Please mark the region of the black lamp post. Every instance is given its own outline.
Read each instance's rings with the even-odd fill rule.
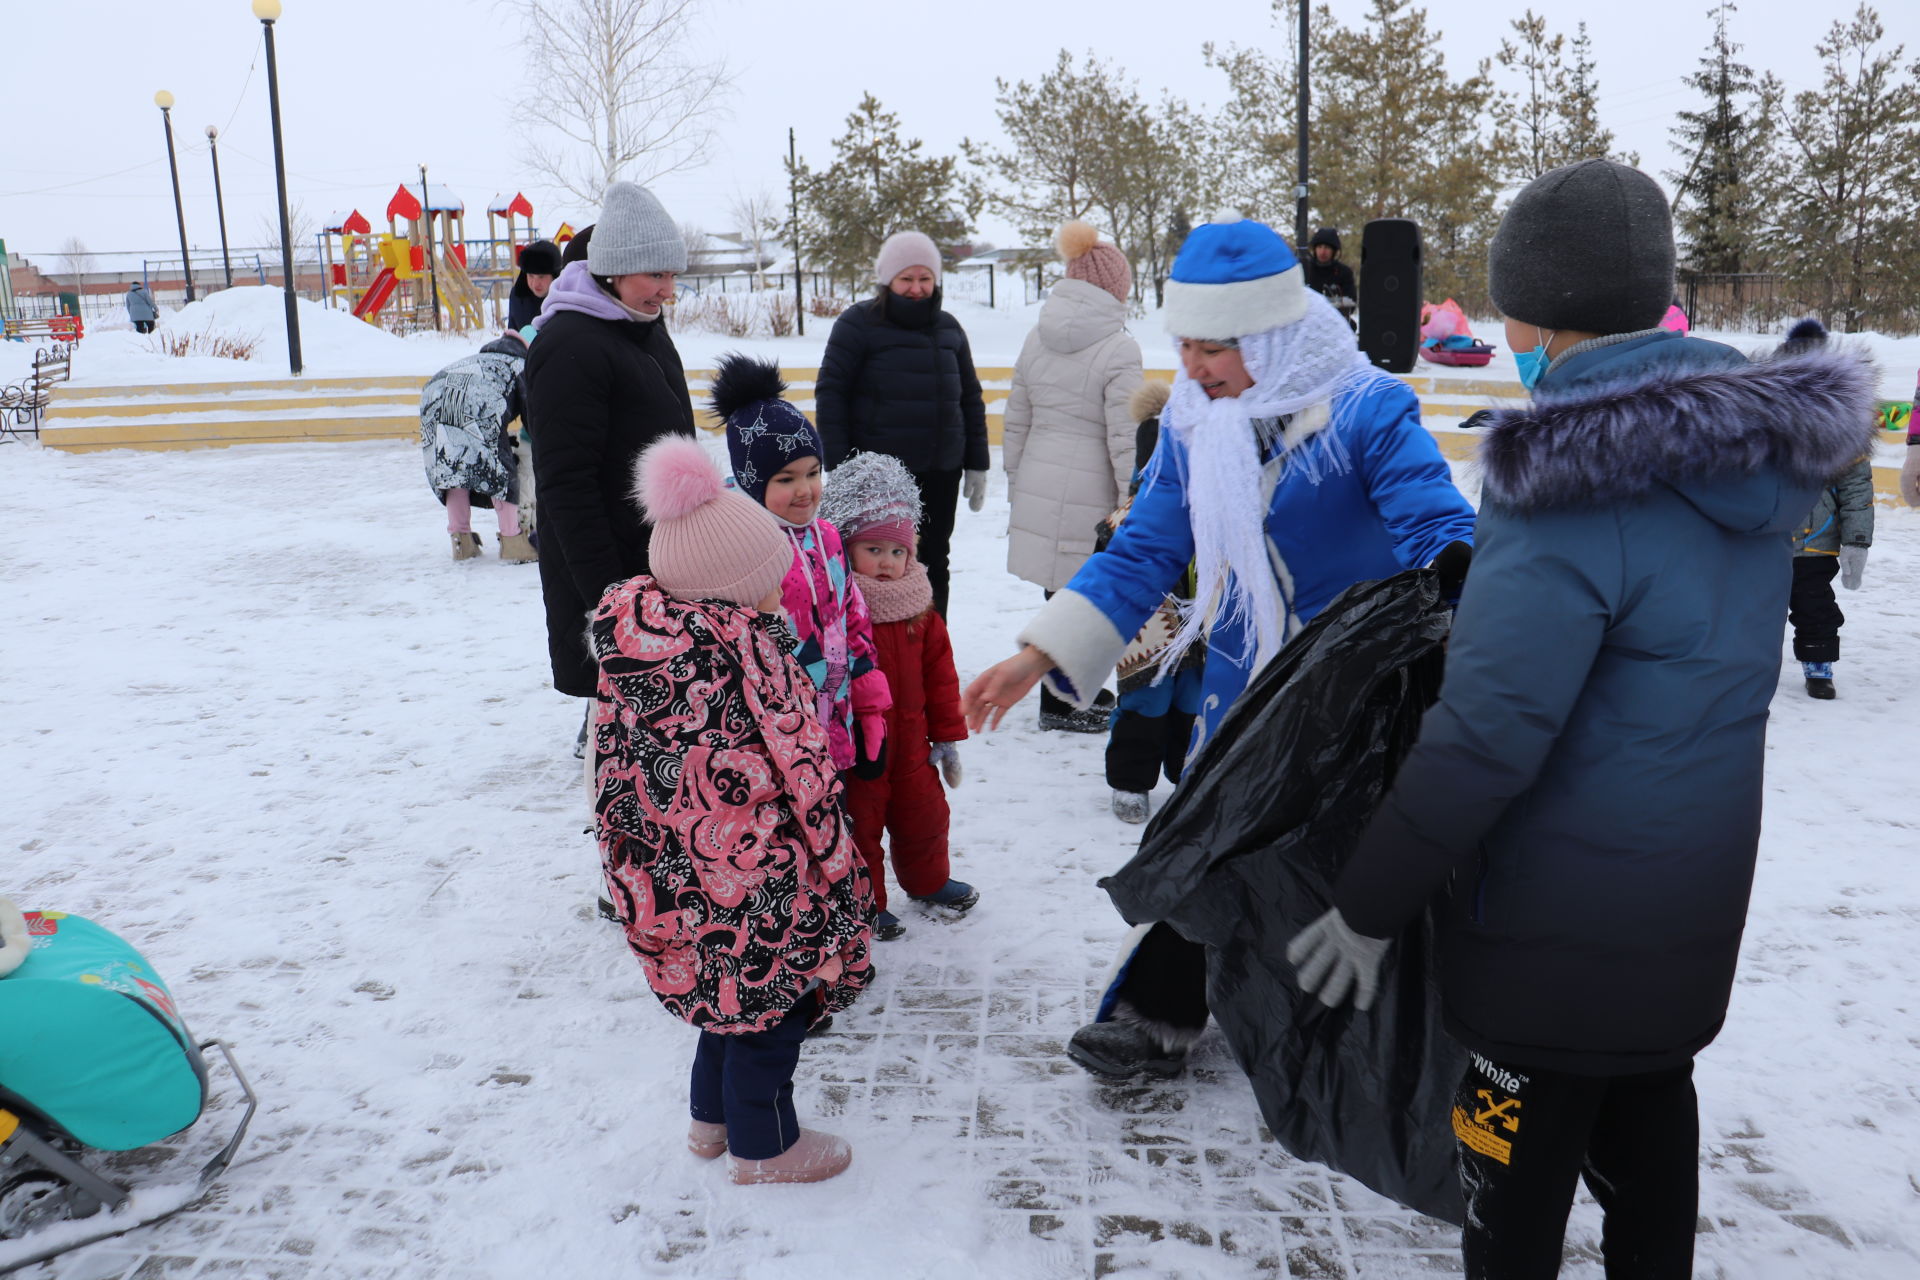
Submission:
[[[280,0],[252,0],[252,12],[263,23],[276,172],[282,249],[286,326],[291,373],[296,377],[303,371],[297,312],[297,300],[278,88],[273,25],[283,12]]]
[[[224,218],[224,207],[217,154],[217,128],[209,124],[205,130],[210,148],[222,249],[225,286],[230,289],[233,285],[232,273],[227,234]]]
[[[170,110],[175,100],[170,92],[161,89],[154,96],[154,103],[161,109],[169,161],[169,165],[183,265],[186,301],[192,303],[196,298],[191,272],[188,245],[184,224],[184,215],[173,138],[170,121]]]

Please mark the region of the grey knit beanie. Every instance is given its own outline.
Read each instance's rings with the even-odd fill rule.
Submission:
[[[1490,246],[1488,280],[1491,299],[1502,315],[1549,330],[1587,332],[1602,335],[1632,332],[1657,326],[1673,299],[1675,252],[1671,216],[1666,197],[1653,179],[1636,169],[1604,159],[1593,159],[1544,173],[1521,190],[1507,210]]]
[[[652,272],[684,272],[687,267],[687,249],[679,230],[653,193],[631,182],[617,182],[608,186],[586,258],[593,275],[613,277]]]

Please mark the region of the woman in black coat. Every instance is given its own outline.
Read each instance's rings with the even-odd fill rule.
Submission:
[[[648,570],[648,529],[630,496],[634,461],[647,445],[666,434],[694,434],[693,414],[682,363],[664,323],[663,305],[673,297],[676,274],[686,268],[686,251],[676,225],[649,191],[629,182],[610,185],[585,262],[571,262],[560,272],[538,318],[524,378],[540,508],[540,566],[554,688],[583,699],[595,694],[598,673],[585,641],[586,620],[608,586]]]
[[[830,469],[858,450],[895,456],[914,476],[924,501],[917,557],[926,565],[936,607],[945,616],[949,584],[948,550],[963,479],[970,510],[979,511],[984,502],[989,457],[983,397],[966,336],[958,321],[941,308],[940,254],[930,237],[909,230],[889,237],[877,257],[876,276],[883,285],[874,299],[851,307],[838,318],[830,336],[816,387],[816,416]]]
[[[541,240],[530,243],[521,250],[518,260],[519,272],[510,290],[507,327],[516,334],[533,322],[562,267],[561,252],[551,241]]]

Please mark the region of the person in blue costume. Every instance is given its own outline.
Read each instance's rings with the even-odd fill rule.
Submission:
[[[1349,586],[1440,561],[1463,575],[1476,522],[1405,383],[1373,368],[1358,349],[1354,334],[1328,300],[1305,289],[1301,267],[1284,238],[1261,222],[1226,215],[1193,231],[1176,256],[1162,312],[1181,357],[1157,447],[1129,513],[1105,551],[1093,557],[1020,633],[1021,652],[986,671],[968,687],[963,703],[971,728],[992,727],[1043,678],[1059,697],[1086,708],[1141,626],[1193,563],[1197,591],[1161,661],[1162,671],[1175,672],[1191,645],[1207,646],[1202,704],[1189,756],[1205,742],[1257,670],[1326,605]],[[1074,1035],[1069,1055],[1092,1072],[1111,1077],[1177,1073],[1207,1020],[1204,950],[1162,925],[1131,936],[1096,1022]]]

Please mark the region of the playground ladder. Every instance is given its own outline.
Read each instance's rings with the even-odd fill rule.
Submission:
[[[484,297],[465,267],[450,248],[442,248],[439,265],[439,285],[441,298],[456,329],[478,329],[486,326],[483,309]]]

